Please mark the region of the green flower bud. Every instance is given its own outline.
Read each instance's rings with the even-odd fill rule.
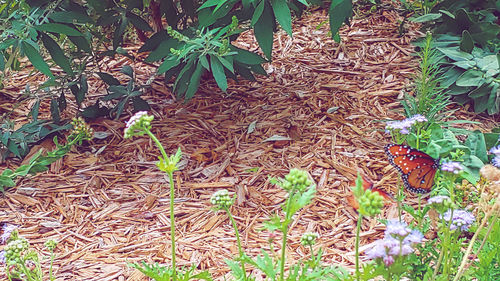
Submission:
[[[307,232],[309,233],[304,233],[301,238],[301,244],[305,246],[311,246],[315,244],[317,239],[319,236],[319,234],[317,233]]]
[[[373,216],[380,213],[381,209],[384,205],[384,198],[377,192],[373,192],[372,190],[368,189],[363,193],[362,197],[357,198],[359,205],[359,213],[365,216]]]
[[[48,250],[52,252],[53,251],[54,251],[58,243],[56,243],[58,242],[52,239],[49,240],[44,243],[45,247],[47,247]]]
[[[215,206],[218,209],[228,208],[234,203],[234,199],[229,195],[228,190],[224,189],[218,191],[213,194],[210,200],[211,204]]]
[[[296,169],[295,168],[290,170],[289,174],[286,175],[284,180],[281,184],[282,188],[288,191],[292,189],[293,188],[295,188],[301,192],[305,192],[307,188],[312,185],[312,184],[311,180],[309,180],[307,172],[302,170]]]

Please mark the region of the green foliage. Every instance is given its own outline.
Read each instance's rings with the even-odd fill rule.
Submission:
[[[500,280],[500,222],[496,216],[489,222],[492,226],[491,232],[487,235],[487,239],[484,245],[482,250],[477,254],[478,259],[475,264],[471,273],[472,277],[476,278],[481,281],[494,280]]]
[[[196,274],[194,272],[196,268],[194,265],[188,269],[182,269],[176,272],[176,276],[174,280],[173,276],[175,271],[171,268],[164,266],[160,265],[156,263],[150,265],[143,261],[139,264],[140,263],[129,264],[129,266],[138,269],[140,272],[156,281],[164,281],[177,280],[181,281],[196,280],[205,280],[209,281],[213,280],[208,272],[206,271]]]
[[[48,170],[48,166],[64,156],[71,148],[75,144],[80,144],[84,140],[89,140],[92,136],[92,130],[84,124],[82,120],[78,119],[73,121],[71,125],[73,126],[74,130],[67,139],[67,143],[64,145],[59,145],[56,135],[53,140],[56,146],[55,150],[46,152],[46,155],[42,155],[42,150],[39,151],[32,156],[28,163],[21,166],[14,171],[6,168],[0,175],[0,191],[4,192],[6,187],[15,187],[15,179],[20,176],[23,177],[29,174],[33,175]]]

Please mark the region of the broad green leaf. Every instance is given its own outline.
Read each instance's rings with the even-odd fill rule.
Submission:
[[[474,43],[472,38],[470,34],[467,30],[464,30],[462,33],[462,38],[460,42],[460,50],[469,53],[471,53],[474,47]]]
[[[191,77],[185,96],[185,101],[187,101],[191,99],[194,95],[199,86],[201,76],[203,69],[202,65],[198,63]]]
[[[493,74],[494,75],[498,73],[499,69],[498,60],[497,62],[496,55],[488,55],[483,57],[482,57],[475,60],[477,63],[477,68],[478,66],[481,70],[486,71],[491,70],[496,72],[492,72]]]
[[[468,147],[470,148],[471,154],[472,154],[478,157],[482,162],[487,163],[488,161],[486,145],[484,136],[482,132],[478,130],[475,130],[475,131],[468,135],[468,136],[464,144]]]
[[[348,21],[352,14],[352,8],[353,8],[351,0],[332,0],[329,11],[330,30],[333,38],[337,35],[339,30],[343,23]]]
[[[152,62],[160,60],[166,57],[170,54],[170,50],[171,48],[175,48],[179,45],[178,41],[172,38],[165,38],[158,46],[155,50],[151,52],[145,60],[147,62]]]
[[[186,92],[190,77],[192,76],[194,70],[193,67],[195,60],[194,56],[189,58],[189,59],[177,76],[176,80],[174,84],[173,88],[177,95],[180,96]]]
[[[215,6],[221,2],[224,2],[228,0],[209,0],[207,1],[196,10],[199,11],[205,8]]]
[[[132,99],[132,104],[134,108],[134,111],[146,111],[150,110],[150,107],[148,103],[143,99],[139,97],[136,97]],[[142,95],[142,92],[141,93]]]
[[[203,55],[199,57],[199,61],[206,70],[210,70],[210,68],[208,60],[206,55]]]
[[[15,183],[12,178],[7,176],[1,175],[0,176],[0,191],[4,192],[4,186],[7,187],[14,187],[15,185]]]
[[[474,57],[470,54],[466,52],[460,51],[458,47],[450,47],[446,48],[442,47],[438,47],[435,49],[437,49],[441,52],[446,56],[455,61],[472,60],[473,58]]]
[[[430,13],[414,18],[410,18],[410,21],[419,23],[431,21],[438,19],[443,15],[440,13]]]
[[[271,5],[273,9],[275,17],[283,29],[287,32],[289,36],[292,36],[292,23],[290,10],[287,4],[286,0],[271,0]]]
[[[34,26],[34,28],[40,31],[52,32],[60,34],[64,34],[70,36],[82,36],[84,35],[77,30],[68,26],[63,24],[53,23],[46,23],[36,26]]]
[[[271,58],[273,39],[273,28],[275,23],[274,18],[271,7],[266,1],[264,9],[260,18],[259,18],[254,26],[254,33],[258,43],[264,54],[268,59],[272,59]]]
[[[210,63],[212,74],[215,79],[216,82],[220,89],[226,92],[228,86],[227,83],[227,79],[225,74],[223,65],[222,64],[216,56],[212,55],[210,55]]]
[[[456,84],[458,86],[464,86],[462,87],[471,86],[481,86],[484,81],[483,74],[484,73],[478,70],[470,69],[465,72],[457,79]]]
[[[251,65],[255,64],[259,64],[267,62],[266,60],[257,54],[251,52],[246,50],[235,47],[231,44],[230,47],[231,51],[235,51],[238,53],[237,54],[233,56],[234,60],[242,63]]]
[[[491,91],[491,87],[488,86],[490,85],[484,84],[479,87],[477,87],[467,95],[473,99],[479,98],[479,97],[487,95],[489,96],[489,95]]]
[[[65,55],[61,48],[59,47],[58,43],[54,40],[48,35],[44,33],[40,33],[41,37],[41,39],[45,47],[49,52],[51,56],[55,63],[61,67],[66,73],[72,76],[74,75],[74,73],[71,67],[69,60]]]
[[[50,14],[49,18],[57,22],[72,23],[76,22],[81,23],[91,23],[94,21],[88,15],[81,13],[73,11],[61,11],[59,12],[54,12]]]
[[[54,77],[48,65],[36,49],[28,43],[24,41],[22,41],[21,45],[24,52],[28,58],[35,68],[44,74],[50,77]]]

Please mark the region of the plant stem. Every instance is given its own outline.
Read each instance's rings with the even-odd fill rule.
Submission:
[[[51,253],[51,257],[49,271],[49,280],[52,281],[54,280],[53,275],[53,266],[54,256],[54,252],[52,249]]]
[[[244,280],[247,280],[245,265],[245,263],[243,259],[244,255],[244,253],[241,246],[241,242],[240,238],[239,233],[236,222],[233,217],[228,207],[226,207],[224,208],[230,219],[234,228],[236,237],[241,266],[244,278]]]
[[[357,222],[356,232],[355,251],[355,258],[356,276],[356,280],[360,281],[359,280],[360,276],[359,265],[359,245],[360,235],[361,223],[363,218],[362,214],[359,214]]]
[[[289,196],[286,203],[286,208],[285,219],[282,225],[282,226],[281,230],[283,234],[282,245],[281,254],[280,275],[280,280],[283,281],[284,279],[285,254],[286,248],[287,237],[288,227],[289,224],[291,219],[290,211],[291,207],[291,201],[293,196],[294,196],[296,189],[294,186],[289,193]]]
[[[172,279],[175,281],[176,279],[176,265],[175,242],[175,229],[174,206],[174,201],[175,193],[174,186],[173,171],[169,171],[171,172],[167,172],[169,178],[170,188],[170,218],[171,240],[172,267],[173,272]],[[164,160],[164,161],[168,161],[168,156],[165,151],[160,141],[156,137],[148,128],[144,128],[144,130],[151,139],[153,140],[160,151]]]
[[[172,260],[173,280],[175,281],[176,279],[176,263],[175,242],[175,228],[174,207],[174,187],[173,172],[169,172],[171,173],[168,173],[170,186],[170,218],[171,240],[171,244]]]

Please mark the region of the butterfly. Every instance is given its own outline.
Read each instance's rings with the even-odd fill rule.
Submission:
[[[391,144],[385,145],[385,152],[389,158],[389,162],[400,172],[405,188],[416,193],[429,193],[434,183],[434,177],[439,167],[439,159],[435,159],[422,151],[415,149],[405,145]]]

